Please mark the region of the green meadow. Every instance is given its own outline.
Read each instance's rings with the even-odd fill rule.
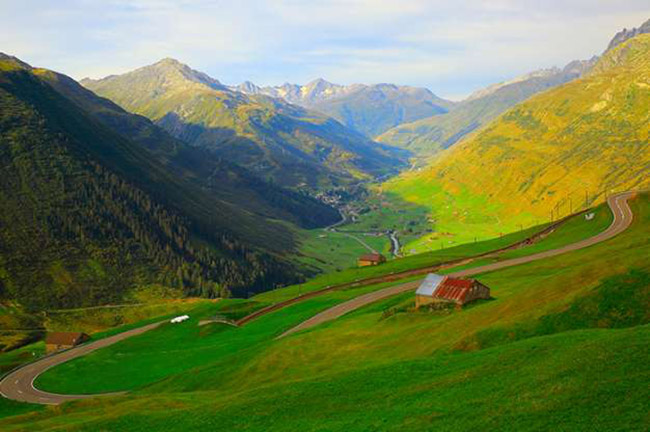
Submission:
[[[543,430],[646,430],[650,384],[650,374],[646,366],[650,337],[648,296],[650,292],[650,199],[646,195],[631,202],[635,217],[630,229],[607,242],[563,255],[477,276],[491,288],[493,298],[458,311],[414,312],[412,294],[408,293],[366,306],[335,321],[282,339],[274,339],[285,329],[334,304],[381,287],[373,286],[330,292],[269,314],[241,328],[213,324],[198,328],[197,321],[229,306],[226,300],[191,312],[192,319],[179,325],[167,325],[50,370],[37,379],[36,387],[59,392],[91,392],[133,389],[129,396],[82,401],[0,421],[3,430],[59,427],[72,430],[212,430],[216,427],[232,430]],[[530,250],[564,243],[555,237],[563,233],[578,240],[607,226],[612,215],[602,208],[588,225],[576,218]],[[386,316],[389,307],[398,310]]]
[[[449,261],[461,259],[481,254],[508,246],[531,236],[543,230],[549,224],[543,224],[487,240],[468,243],[390,260],[385,264],[378,266],[359,268],[350,268],[342,271],[327,273],[314,278],[302,284],[282,288],[256,295],[254,300],[273,303],[289,299],[305,293],[338,284],[434,265]],[[590,237],[606,229],[612,221],[612,214],[607,205],[601,204],[593,210],[594,218],[588,222],[582,215],[573,217],[550,234],[537,242],[523,248],[504,252],[493,258],[480,258],[466,266],[471,267],[499,260],[516,257],[555,248]],[[455,267],[460,269],[465,267]]]
[[[318,229],[316,230],[303,231],[303,238],[300,250],[300,260],[327,272],[340,271],[347,268],[355,266],[359,256],[370,252],[368,248],[359,242],[356,237],[378,252],[390,257],[390,241],[386,235],[375,236],[358,233],[348,233]]]

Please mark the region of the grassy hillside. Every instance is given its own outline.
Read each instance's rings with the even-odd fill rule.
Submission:
[[[413,296],[411,292],[361,309],[336,321],[279,341],[271,339],[285,328],[323,308],[370,289],[355,289],[331,294],[283,309],[239,329],[220,327],[203,330],[191,324],[164,327],[47,372],[36,385],[67,391],[104,390],[141,385],[165,371],[175,374],[126,397],[72,403],[63,410],[56,409],[1,421],[3,429],[62,426],[76,430],[109,429],[149,430],[210,429],[218,424],[234,430],[424,430],[473,430],[486,427],[502,430],[537,430],[557,427],[572,430],[646,430],[649,375],[644,365],[650,329],[647,298],[650,287],[649,239],[650,201],[646,195],[631,202],[635,218],[629,230],[604,243],[572,253],[479,276],[492,290],[493,300],[460,310],[443,313],[412,312]],[[386,308],[397,308],[397,313],[385,316]],[[114,358],[129,358],[127,362],[115,363]],[[184,361],[166,362],[181,355]]]
[[[257,175],[270,178],[282,185],[295,187],[302,186],[316,188],[339,184],[390,172],[401,164],[399,151],[373,142],[330,118],[275,99],[260,95],[248,95],[233,91],[220,85],[174,60],[167,59],[123,75],[108,77],[98,81],[86,80],[81,82],[88,88],[100,95],[110,99],[129,111],[143,115],[153,120],[175,136],[249,169]]]
[[[580,76],[593,65],[593,61],[577,62],[571,63],[561,70],[557,69],[544,70],[518,78],[513,81],[495,85],[478,92],[466,100],[457,104],[447,113],[404,124],[389,130],[377,137],[378,141],[408,149],[419,155],[432,155],[451,146],[466,136],[479,129],[508,109],[535,94],[570,81]]]
[[[151,152],[107,127],[72,101],[56,91],[40,73],[12,58],[3,58],[0,62],[0,153],[3,170],[0,187],[0,298],[15,299],[32,309],[87,306],[104,302],[118,302],[133,285],[159,282],[181,288],[185,294],[218,296],[226,289],[260,290],[281,281],[295,281],[297,270],[278,255],[294,248],[294,233],[287,227],[241,209],[209,193],[190,180],[175,175]]]
[[[650,186],[650,148],[648,143],[650,130],[650,93],[648,89],[650,77],[650,35],[641,35],[607,52],[588,76],[533,97],[508,111],[477,134],[442,153],[422,169],[405,173],[383,185],[382,189],[387,199],[403,201],[429,209],[435,231],[429,238],[450,232],[455,238],[469,240],[474,233],[498,235],[532,223],[536,220],[548,220],[568,213],[589,203],[602,201],[610,192]]]

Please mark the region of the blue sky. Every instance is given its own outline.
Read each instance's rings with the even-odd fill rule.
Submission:
[[[317,77],[344,84],[389,82],[427,87],[438,95],[458,99],[484,86],[544,67],[561,66],[574,59],[584,59],[601,53],[614,33],[622,28],[637,26],[650,17],[650,2],[646,0],[549,0],[545,1],[507,0],[474,1],[466,0],[309,0],[228,1],[214,0],[43,0],[0,0],[0,51],[17,56],[31,64],[57,70],[78,79],[88,76],[95,78],[127,71],[171,56],[228,84],[249,80],[261,85],[274,85],[286,82],[305,83]]]

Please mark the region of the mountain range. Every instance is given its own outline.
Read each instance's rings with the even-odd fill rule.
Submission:
[[[650,19],[646,21],[641,25],[637,28],[628,29],[624,29],[617,33],[610,42],[607,48],[607,52],[608,51],[614,48],[627,40],[636,36],[642,34],[650,33]]]
[[[533,95],[578,78],[591,69],[597,58],[593,59],[585,61],[574,61],[561,68],[552,68],[536,71],[499,84],[495,84],[471,94],[468,98],[458,103],[447,113],[400,125],[377,137],[378,141],[407,149],[419,155],[428,156],[453,145],[464,137],[488,123],[506,110]]]
[[[339,219],[338,212],[308,196],[267,183],[245,169],[221,159],[211,153],[179,141],[144,117],[130,113],[85,89],[70,78],[46,69],[34,68],[12,56],[0,55],[0,157],[3,167],[0,190],[0,298],[13,299],[32,309],[80,306],[119,301],[133,286],[160,283],[182,289],[186,294],[212,296],[262,290],[277,283],[297,280],[303,271],[293,263],[291,256],[297,247],[296,230],[301,226],[309,228],[333,223]]]
[[[640,34],[606,51],[588,73],[567,83],[536,95],[511,108],[473,135],[442,152],[421,169],[404,173],[382,185],[386,194],[430,209],[437,226],[435,231],[446,231],[451,224],[455,226],[455,233],[480,231],[484,229],[492,236],[515,229],[518,224],[527,225],[554,218],[602,200],[614,191],[647,188],[650,184],[650,110],[650,34]]]
[[[618,33],[602,57],[539,71],[481,90],[460,103],[451,104],[424,90],[385,84],[341,86],[317,80],[306,86],[257,87],[251,83],[232,88],[171,58],[122,75],[83,81],[84,87],[65,75],[29,65],[13,57],[0,54],[0,159],[5,167],[0,185],[0,295],[36,308],[77,306],[117,300],[134,285],[161,283],[180,288],[187,294],[211,296],[264,290],[276,284],[297,280],[314,270],[297,261],[300,230],[326,226],[339,221],[338,211],[310,197],[315,191],[372,179],[401,170],[410,154],[429,155],[444,150],[422,168],[403,173],[380,186],[387,197],[428,208],[439,227],[451,219],[473,230],[512,230],[516,222],[536,222],[584,193],[592,203],[613,188],[641,187],[647,184],[648,105],[650,35],[645,34],[646,23],[640,28]],[[326,104],[357,105],[378,115],[387,107],[408,107],[428,117],[389,130],[379,137],[379,143],[315,109]],[[476,218],[488,207],[499,214],[499,227],[489,217]]]
[[[232,88],[247,94],[261,94],[281,99],[294,104],[323,113],[334,118],[343,124],[369,137],[374,137],[397,125],[447,112],[454,104],[453,102],[440,98],[427,89],[393,84],[380,84],[370,85],[360,84],[344,85],[334,84],[320,78],[303,85],[291,84],[287,83],[281,86],[272,86],[260,87],[248,81]]]
[[[295,188],[302,187],[314,190],[341,185],[394,172],[404,163],[407,153],[393,147],[376,143],[325,115],[288,103],[281,99],[258,94],[245,94],[223,86],[219,82],[173,59],[165,59],[159,62],[122,75],[114,75],[98,80],[81,80],[84,86],[101,96],[108,98],[130,112],[144,115],[176,137],[248,169],[259,177],[272,180],[278,184]]]

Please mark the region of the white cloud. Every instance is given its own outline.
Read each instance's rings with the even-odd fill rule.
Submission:
[[[17,2],[0,0],[3,12],[0,19],[0,47],[34,64],[62,71],[77,78],[123,72],[171,55],[230,84],[250,79],[263,84],[278,84],[286,81],[305,82],[317,76],[340,82],[391,82],[425,86],[442,95],[466,94],[482,86],[542,67],[560,66],[573,59],[589,57],[602,51],[613,34],[621,28],[638,25],[650,16],[650,6],[646,1],[629,0],[624,3],[605,0],[550,0],[543,3],[533,0],[444,0],[277,0],[273,1],[197,0],[166,1],[162,0],[81,0]]]

